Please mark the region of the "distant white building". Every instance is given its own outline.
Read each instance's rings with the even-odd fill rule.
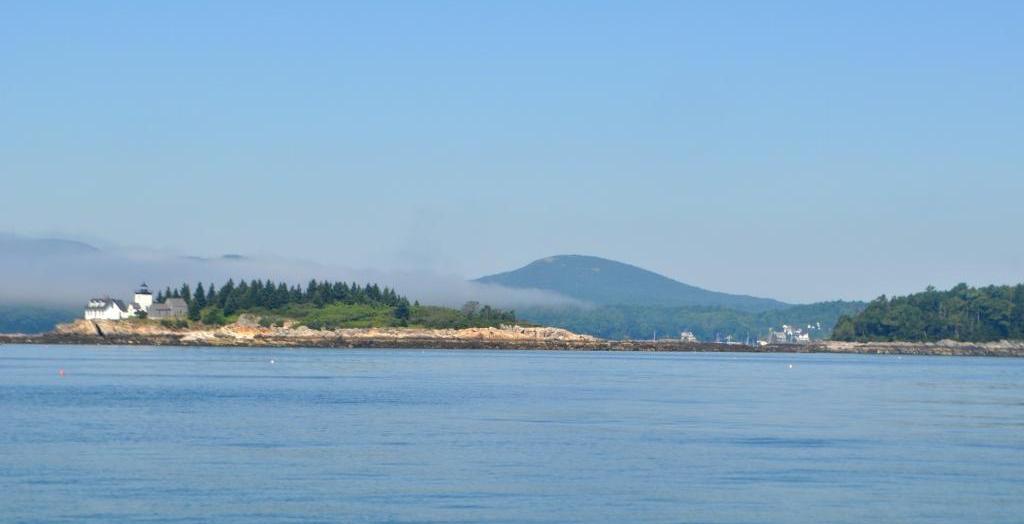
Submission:
[[[122,301],[109,298],[94,298],[90,300],[85,309],[84,318],[88,320],[120,320],[129,316],[128,309]]]
[[[808,325],[807,330],[784,324],[781,331],[770,329],[767,339],[760,345],[773,344],[807,344],[812,343],[811,332],[819,329],[820,323],[816,325]]]
[[[685,331],[680,334],[680,339],[682,342],[695,343],[699,342],[699,339],[690,331]]]

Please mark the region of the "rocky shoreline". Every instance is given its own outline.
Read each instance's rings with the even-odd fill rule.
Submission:
[[[862,343],[828,341],[798,345],[780,344],[756,347],[732,344],[696,343],[676,341],[605,340],[556,328],[510,326],[499,328],[442,329],[384,328],[313,330],[303,327],[261,327],[249,320],[221,327],[182,329],[167,328],[152,322],[96,321],[80,320],[60,326],[53,332],[35,335],[0,335],[0,344],[30,344],[160,346],[276,347],[434,349],[570,350],[587,351],[802,353],[826,353],[959,356],[1024,357],[1024,341],[1007,341],[987,343],[965,343],[950,341],[931,343],[888,342]]]

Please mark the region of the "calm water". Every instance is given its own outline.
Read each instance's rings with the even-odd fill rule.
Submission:
[[[0,346],[0,521],[262,521],[747,522],[1024,522],[1024,359],[806,355],[576,353],[568,352],[210,349]]]

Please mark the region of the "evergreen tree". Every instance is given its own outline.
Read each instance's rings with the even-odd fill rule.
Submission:
[[[274,296],[276,292],[276,286],[269,278],[262,284],[260,296],[258,301],[262,307],[272,309],[274,302]]]
[[[225,285],[221,287],[221,288],[217,294],[217,304],[222,310],[225,309],[227,300],[229,296],[233,294],[235,289],[235,285],[233,279],[229,279]]]
[[[393,315],[395,316],[395,318],[404,323],[408,321],[411,315],[411,311],[408,302],[404,302],[395,307]]]
[[[198,300],[191,300],[188,304],[188,318],[191,320],[196,321],[200,320],[202,307],[199,306]]]
[[[348,290],[346,285],[342,282],[335,282],[332,286],[331,296],[334,301],[338,301],[343,302],[348,298]]]
[[[311,279],[307,285],[305,293],[303,298],[305,302],[311,302],[315,293],[317,289],[317,282],[315,279]]]
[[[237,312],[239,309],[240,294],[238,292],[238,288],[236,288],[234,292],[228,294],[223,311],[225,315],[231,315]]]
[[[273,296],[272,308],[276,309],[282,307],[288,303],[290,299],[289,290],[286,283],[282,282],[278,284]]]
[[[260,302],[260,298],[262,295],[262,281],[254,279],[250,281],[249,288],[245,303],[245,308],[259,307],[261,306]]]
[[[235,312],[239,309],[244,309],[250,307],[247,303],[250,288],[249,283],[242,279],[241,278],[239,283],[232,293],[234,298]],[[226,305],[225,310],[226,315],[234,311],[229,311],[229,309]]]
[[[197,285],[193,299],[193,302],[195,302],[200,310],[207,306],[207,299],[206,292],[201,281]]]

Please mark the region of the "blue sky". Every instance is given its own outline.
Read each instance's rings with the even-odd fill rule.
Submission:
[[[632,262],[695,285],[796,301],[876,296],[965,281],[980,284],[1024,281],[1024,89],[1024,4],[1017,2],[398,2],[67,2],[8,3],[0,20],[0,228],[18,234],[62,236],[205,255],[232,253],[272,254],[359,267],[437,271],[473,276],[509,269],[560,252],[591,254]]]

